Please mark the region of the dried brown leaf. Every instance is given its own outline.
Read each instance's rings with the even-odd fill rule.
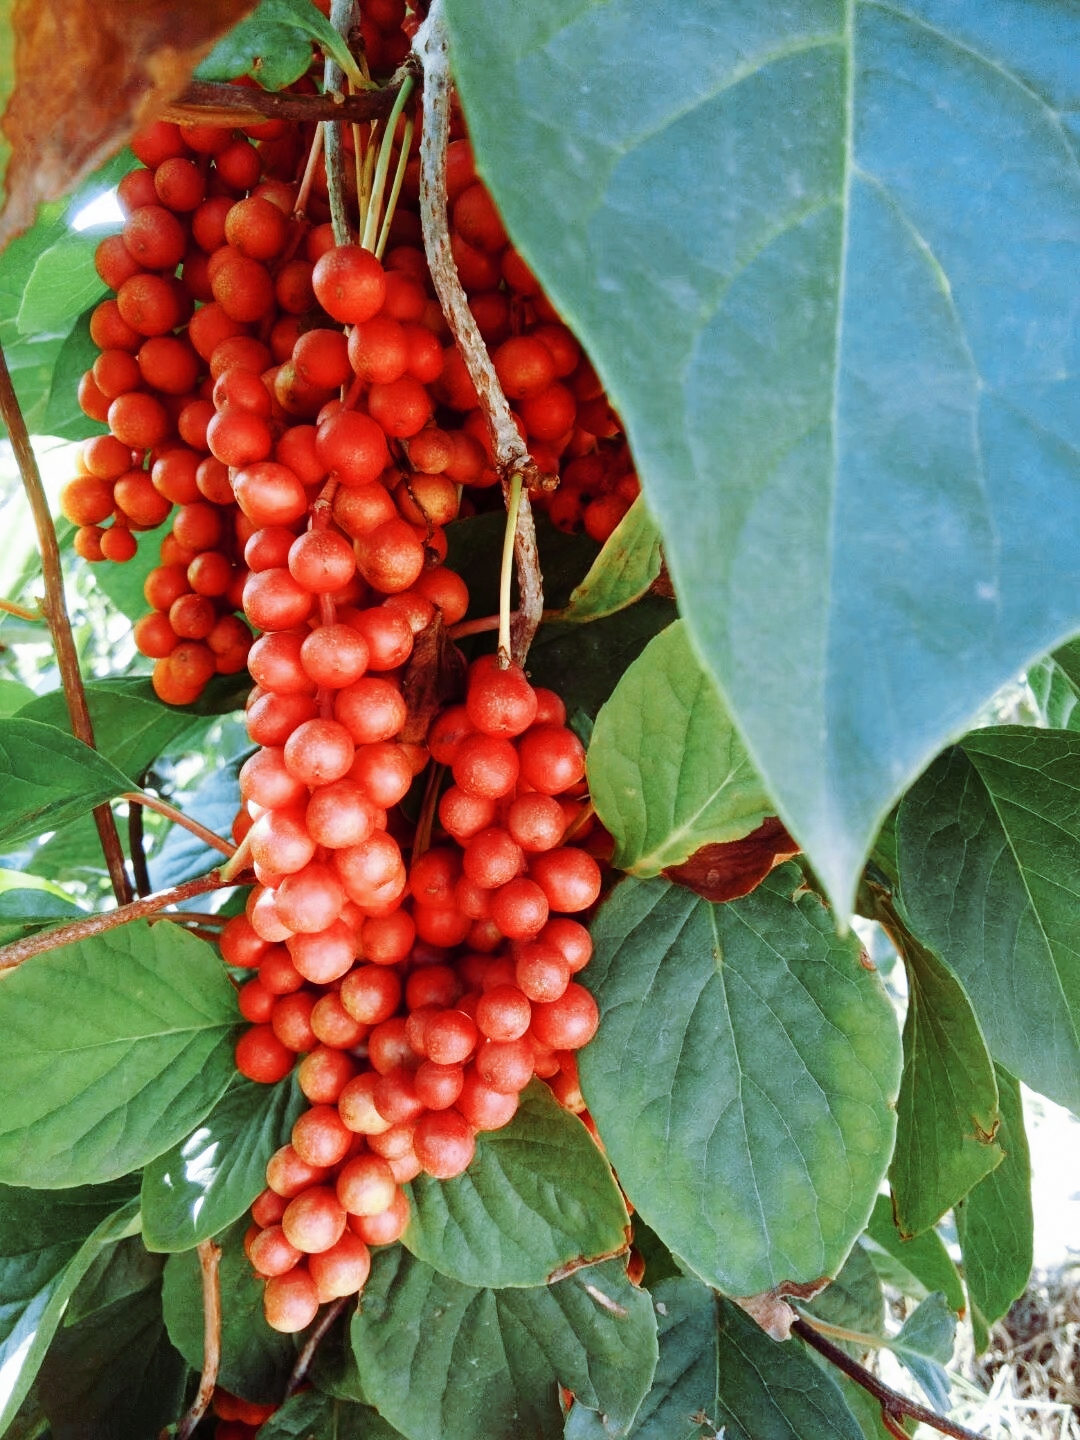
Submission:
[[[706,844],[681,865],[668,868],[662,872],[669,880],[687,887],[714,903],[730,901],[750,893],[775,866],[799,853],[800,848],[776,817],[769,817],[752,833],[736,841]]]
[[[465,685],[466,663],[462,652],[450,638],[442,621],[441,613],[437,611],[432,622],[415,637],[414,647],[402,679],[402,693],[408,709],[408,717],[399,737],[404,743],[424,743],[431,721],[442,708],[463,698]]]
[[[823,1276],[813,1281],[804,1283],[785,1281],[771,1291],[744,1297],[731,1297],[773,1340],[782,1341],[790,1338],[792,1324],[797,1317],[797,1313],[785,1300],[785,1296],[806,1301],[813,1298],[830,1283],[830,1277]]]
[[[255,0],[130,0],[104,5],[97,0],[15,0],[12,15],[16,80],[0,123],[12,150],[5,177],[6,200],[0,215],[0,248],[32,223],[39,203],[62,196],[119,149],[136,129],[154,120],[168,102],[182,91],[192,72],[219,37],[255,8]]]

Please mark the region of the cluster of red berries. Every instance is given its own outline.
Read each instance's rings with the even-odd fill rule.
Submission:
[[[276,1081],[288,1074],[301,1053],[297,1079],[311,1106],[295,1123],[290,1143],[272,1157],[246,1245],[253,1265],[266,1278],[265,1307],[270,1324],[289,1331],[309,1324],[320,1303],[361,1289],[370,1265],[368,1246],[398,1239],[410,1215],[401,1186],[422,1172],[443,1180],[459,1175],[473,1159],[477,1132],[501,1128],[514,1116],[521,1090],[538,1074],[571,1109],[582,1109],[574,1053],[594,1035],[599,1015],[591,995],[572,978],[592,955],[588,930],[570,916],[587,910],[599,896],[602,871],[591,853],[563,839],[583,813],[584,752],[555,694],[531,687],[521,671],[485,656],[471,667],[466,701],[443,711],[429,732],[427,750],[453,777],[437,805],[445,839],[407,865],[382,805],[412,774],[403,746],[384,736],[361,742],[343,721],[303,720],[283,746],[260,750],[241,771],[241,791],[258,814],[249,835],[260,885],[222,934],[222,953],[230,963],[259,970],[238,994],[241,1011],[254,1024],[237,1045],[237,1067],[253,1080]],[[320,781],[311,761],[326,754],[322,741],[341,742],[342,756],[329,778]]]
[[[322,1303],[363,1288],[373,1245],[395,1242],[409,1220],[404,1184],[421,1173],[448,1180],[471,1163],[477,1134],[509,1123],[523,1088],[537,1075],[569,1109],[583,1110],[574,1054],[596,1031],[596,1003],[574,978],[592,954],[588,930],[576,919],[598,899],[602,870],[588,847],[604,840],[586,803],[583,751],[558,697],[487,655],[470,667],[464,701],[443,709],[426,728],[410,710],[410,677],[430,649],[417,641],[459,623],[469,606],[466,584],[445,565],[447,523],[480,507],[497,480],[485,418],[437,304],[421,245],[413,165],[381,259],[297,214],[298,135],[271,121],[246,132],[157,123],[134,140],[142,164],[120,184],[124,230],[98,247],[98,273],[117,293],[94,311],[92,333],[102,352],[79,388],[83,408],[112,432],[86,442],[62,503],[85,559],[130,559],[139,533],[172,522],[144,591],[151,610],[134,632],[162,700],[190,704],[213,675],[250,669],[247,733],[259,748],[243,767],[235,839],[249,851],[256,879],[245,911],[222,931],[223,959],[257,974],[239,987],[240,1010],[251,1025],[237,1046],[237,1067],[251,1079],[273,1084],[294,1069],[310,1106],[270,1165],[246,1242],[271,1325],[288,1332],[306,1327]],[[606,539],[638,492],[625,447],[594,371],[513,248],[461,137],[447,156],[454,258],[497,373],[541,470],[566,475],[565,489],[538,498],[558,525]],[[425,767],[433,770],[419,821],[406,819],[401,804]],[[390,0],[369,20],[392,50],[397,0]],[[307,214],[320,221],[318,182]]]

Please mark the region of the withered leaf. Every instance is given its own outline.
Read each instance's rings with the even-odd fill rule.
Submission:
[[[0,248],[32,223],[38,203],[64,195],[123,145],[134,130],[154,120],[168,102],[182,91],[193,70],[221,36],[254,8],[257,0],[131,0],[107,6],[96,0],[15,0],[11,21],[14,40],[14,87],[0,121],[0,127],[12,150],[5,174],[5,202],[0,214]]]
[[[463,654],[447,633],[440,612],[436,611],[435,617],[429,625],[415,637],[413,650],[402,679],[402,693],[408,709],[408,717],[398,739],[407,743],[423,743],[431,723],[440,709],[463,698],[467,665]]]
[[[751,893],[772,869],[800,852],[800,847],[789,835],[778,817],[769,817],[755,830],[739,840],[704,845],[681,865],[667,868],[662,872],[669,880],[687,887],[714,903],[730,901]]]

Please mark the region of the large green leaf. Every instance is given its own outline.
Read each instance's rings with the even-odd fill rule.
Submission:
[[[54,726],[19,717],[0,719],[0,847],[6,850],[83,815],[93,807],[135,787],[134,782],[103,756]]]
[[[653,639],[626,671],[598,715],[588,751],[589,787],[598,815],[615,839],[614,866],[646,878],[684,862],[703,845],[739,839],[755,830],[772,810],[771,803],[709,678],[694,651],[684,622],[678,621]]]
[[[92,420],[83,411],[78,402],[78,387],[81,377],[93,364],[100,352],[90,334],[91,309],[78,316],[59,349],[55,359],[46,403],[38,428],[48,434],[71,440],[82,439],[92,435],[105,433],[107,428],[103,423]]]
[[[999,1120],[997,1089],[993,1065],[967,996],[949,967],[933,952],[909,935],[900,941],[907,969],[909,996],[903,1036],[904,1070],[898,1103],[897,1143],[888,1174],[901,1233],[909,1237],[929,1229],[1004,1157],[994,1140]]]
[[[238,1016],[234,991],[212,947],[172,925],[135,923],[85,941],[57,948],[25,961],[0,982],[0,1024],[6,1036],[0,1082],[0,1181],[47,1187],[67,1187],[112,1179],[142,1166],[191,1132],[215,1104],[235,1072],[232,1059]]]
[[[520,1108],[508,1127],[479,1135],[475,1159],[463,1175],[444,1183],[422,1175],[412,1184],[413,1216],[403,1241],[416,1256],[444,1274],[470,1285],[497,1287],[541,1285],[570,1266],[587,1264],[626,1247],[629,1217],[610,1168],[581,1122],[558,1105],[545,1085],[534,1081],[523,1095]]]
[[[112,680],[101,680],[87,685],[86,694],[98,752],[127,774],[138,775],[156,759],[169,743],[191,726],[190,714],[166,705],[156,699],[148,682],[119,677]],[[36,721],[66,730],[70,724],[62,692],[54,691],[36,698],[19,712],[19,719]]]
[[[660,533],[640,496],[606,541],[585,578],[575,588],[566,607],[558,615],[563,620],[585,623],[606,616],[626,607],[645,595],[660,573],[662,562]]]
[[[47,333],[67,333],[74,318],[105,295],[107,288],[97,273],[94,262],[96,249],[103,232],[97,230],[67,231],[51,246],[39,254],[28,277],[16,319],[20,332],[26,336]]]
[[[912,930],[942,956],[966,988],[993,1057],[1032,1087],[1080,1113],[1080,957],[1074,937],[1080,890],[1080,736],[1073,732],[1004,727],[974,732],[937,761],[903,800],[897,830],[901,892]]]
[[[832,1325],[863,1334],[876,1335],[884,1333],[884,1297],[881,1281],[870,1257],[861,1243],[856,1243],[836,1278],[804,1307],[818,1318]]]
[[[219,1382],[228,1391],[249,1400],[267,1403],[279,1400],[296,1357],[292,1338],[272,1329],[265,1320],[262,1303],[265,1282],[256,1277],[242,1247],[248,1221],[242,1218],[215,1239],[222,1251],[219,1267],[219,1287],[223,1298]],[[164,1315],[170,1339],[192,1367],[201,1370],[204,1351],[204,1316],[200,1262],[194,1250],[171,1255],[165,1266],[163,1292]]]
[[[102,1250],[137,1225],[137,1208],[131,1200],[132,1184],[128,1182],[56,1192],[45,1197],[40,1191],[0,1185],[0,1434],[5,1430],[28,1391],[76,1288]]]
[[[128,1440],[129,1436],[149,1440],[181,1412],[189,1369],[183,1357],[171,1346],[162,1316],[160,1275],[151,1283],[59,1331],[42,1366],[35,1392],[51,1424],[52,1440]]]
[[[583,1090],[627,1197],[668,1246],[704,1279],[730,1295],[756,1295],[787,1281],[806,1282],[836,1274],[867,1220],[893,1147],[901,1044],[895,1016],[876,975],[861,964],[858,940],[837,938],[834,920],[817,896],[800,888],[801,870],[789,863],[742,900],[716,906],[665,880],[623,880],[592,924],[596,954],[581,976],[601,1004],[601,1028],[579,1059]]]
[[[889,1199],[882,1195],[877,1198],[863,1242],[883,1279],[904,1293],[920,1300],[936,1290],[943,1293],[953,1311],[960,1315],[966,1307],[963,1285],[959,1273],[937,1231],[928,1231],[906,1240],[897,1229]]]
[[[1078,351],[1080,188],[1077,69],[1062,62],[1080,43],[1080,12],[1048,3],[825,0],[766,5],[715,0],[571,0],[505,9],[495,26],[483,0],[447,0],[455,70],[478,159],[516,243],[589,351],[628,430],[650,508],[659,522],[681,606],[784,819],[844,912],[880,819],[913,778],[1007,678],[1080,626],[1080,581],[1072,540],[1080,514]],[[678,84],[656,84],[655,55]]]
[[[329,1440],[402,1440],[401,1434],[373,1410],[363,1405],[335,1398],[314,1389],[294,1395],[259,1428],[259,1440]]]
[[[861,1440],[861,1433],[836,1384],[796,1341],[774,1342],[736,1306],[693,1279],[675,1278],[661,1282],[653,1293],[659,1331],[659,1360],[652,1388],[641,1408],[628,1440],[714,1440],[718,1434],[729,1440]],[[568,1440],[600,1440],[605,1432],[591,1419],[583,1425],[576,1406],[567,1428]]]
[[[382,1415],[411,1440],[520,1440],[555,1440],[564,1432],[557,1385],[571,1389],[585,1407],[605,1414],[609,1436],[625,1435],[651,1383],[656,1362],[656,1326],[648,1293],[629,1284],[623,1263],[608,1260],[550,1286],[502,1289],[472,1288],[444,1276],[396,1247],[376,1254],[362,1304],[352,1320],[352,1341],[365,1393]]]
[[[976,1186],[955,1210],[977,1351],[985,1350],[991,1326],[1007,1312],[1011,1304],[1026,1288],[1033,1261],[1033,1221],[1031,1191],[1031,1168],[1019,1086],[1014,1078],[999,1067],[997,1072],[1002,1118],[999,1137],[1007,1156],[1001,1165]]]
[[[151,1161],[143,1171],[141,1199],[144,1242],[154,1251],[181,1251],[191,1249],[240,1218],[265,1186],[266,1164],[272,1154],[289,1139],[293,1123],[306,1105],[293,1080],[266,1086],[238,1077],[189,1138]]]

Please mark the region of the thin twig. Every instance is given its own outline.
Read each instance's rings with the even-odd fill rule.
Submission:
[[[142,899],[152,893],[153,887],[149,872],[145,850],[144,840],[143,807],[138,804],[130,804],[128,812],[128,845],[136,893]]]
[[[469,637],[469,636],[498,630],[501,617],[497,614],[461,622],[448,628],[447,633],[451,639],[456,640]]]
[[[0,599],[0,612],[4,613],[31,623],[43,623],[46,619],[40,606],[36,609],[20,605],[11,601]]]
[[[235,852],[235,846],[224,840],[215,833],[161,798],[141,792],[126,792],[117,798],[129,803],[132,807],[144,807],[152,810],[185,829],[208,845],[231,859]]]
[[[304,1381],[318,1347],[333,1324],[352,1297],[342,1297],[328,1306],[302,1348],[288,1380],[283,1399],[288,1400]]]
[[[324,149],[328,192],[335,243],[340,246],[351,242],[352,230],[347,212],[344,155],[344,127],[342,118],[324,119]],[[347,44],[351,32],[358,21],[356,0],[331,0],[330,23]],[[324,90],[326,94],[341,93],[344,82],[344,73],[335,61],[327,55],[324,70]]]
[[[523,494],[522,475],[519,471],[514,473],[510,481],[506,505],[507,517],[501,561],[498,648],[501,665],[509,664],[512,650],[511,631],[511,596],[518,521]]]
[[[881,1405],[883,1418],[899,1423],[906,1417],[913,1419],[957,1440],[981,1440],[975,1433],[940,1416],[935,1412],[909,1399],[885,1385],[843,1350],[824,1337],[803,1317],[793,1320],[791,1328],[806,1343],[814,1348],[852,1380],[870,1393]]]
[[[7,430],[36,527],[41,553],[45,595],[40,605],[50,631],[74,737],[94,749],[94,734],[65,600],[63,575],[57,538],[33,448],[2,348],[0,348],[0,415]],[[115,820],[108,803],[92,810],[116,900],[122,905],[131,900],[132,894]]]
[[[176,123],[214,123],[210,117],[214,112],[221,112],[224,125],[241,126],[267,118],[314,122],[331,118],[360,122],[383,117],[389,114],[406,72],[398,72],[386,86],[368,89],[344,97],[339,91],[322,95],[302,95],[268,92],[251,88],[208,82],[191,82],[181,95],[163,112],[163,117]]]
[[[232,886],[236,880],[224,877],[224,867],[208,874],[109,911],[88,916],[18,940],[0,948],[0,971],[11,969],[38,954],[99,935],[137,920],[148,918],[167,907],[201,894]]]
[[[222,1251],[212,1240],[205,1240],[197,1246],[202,1280],[204,1323],[204,1347],[202,1372],[196,1397],[191,1407],[178,1426],[175,1440],[188,1440],[209,1406],[216,1384],[220,1360],[221,1338],[221,1308],[218,1272]]]
[[[515,536],[515,549],[520,607],[513,624],[513,658],[522,664],[543,613],[542,582],[528,487],[545,488],[548,483],[523,442],[459,279],[451,249],[446,200],[446,150],[448,142],[451,82],[447,36],[442,13],[442,0],[433,0],[427,18],[415,37],[414,50],[424,68],[423,131],[420,148],[420,207],[425,250],[431,275],[442,309],[478,395],[490,431],[496,466],[508,500],[512,476],[522,474],[524,485]]]

